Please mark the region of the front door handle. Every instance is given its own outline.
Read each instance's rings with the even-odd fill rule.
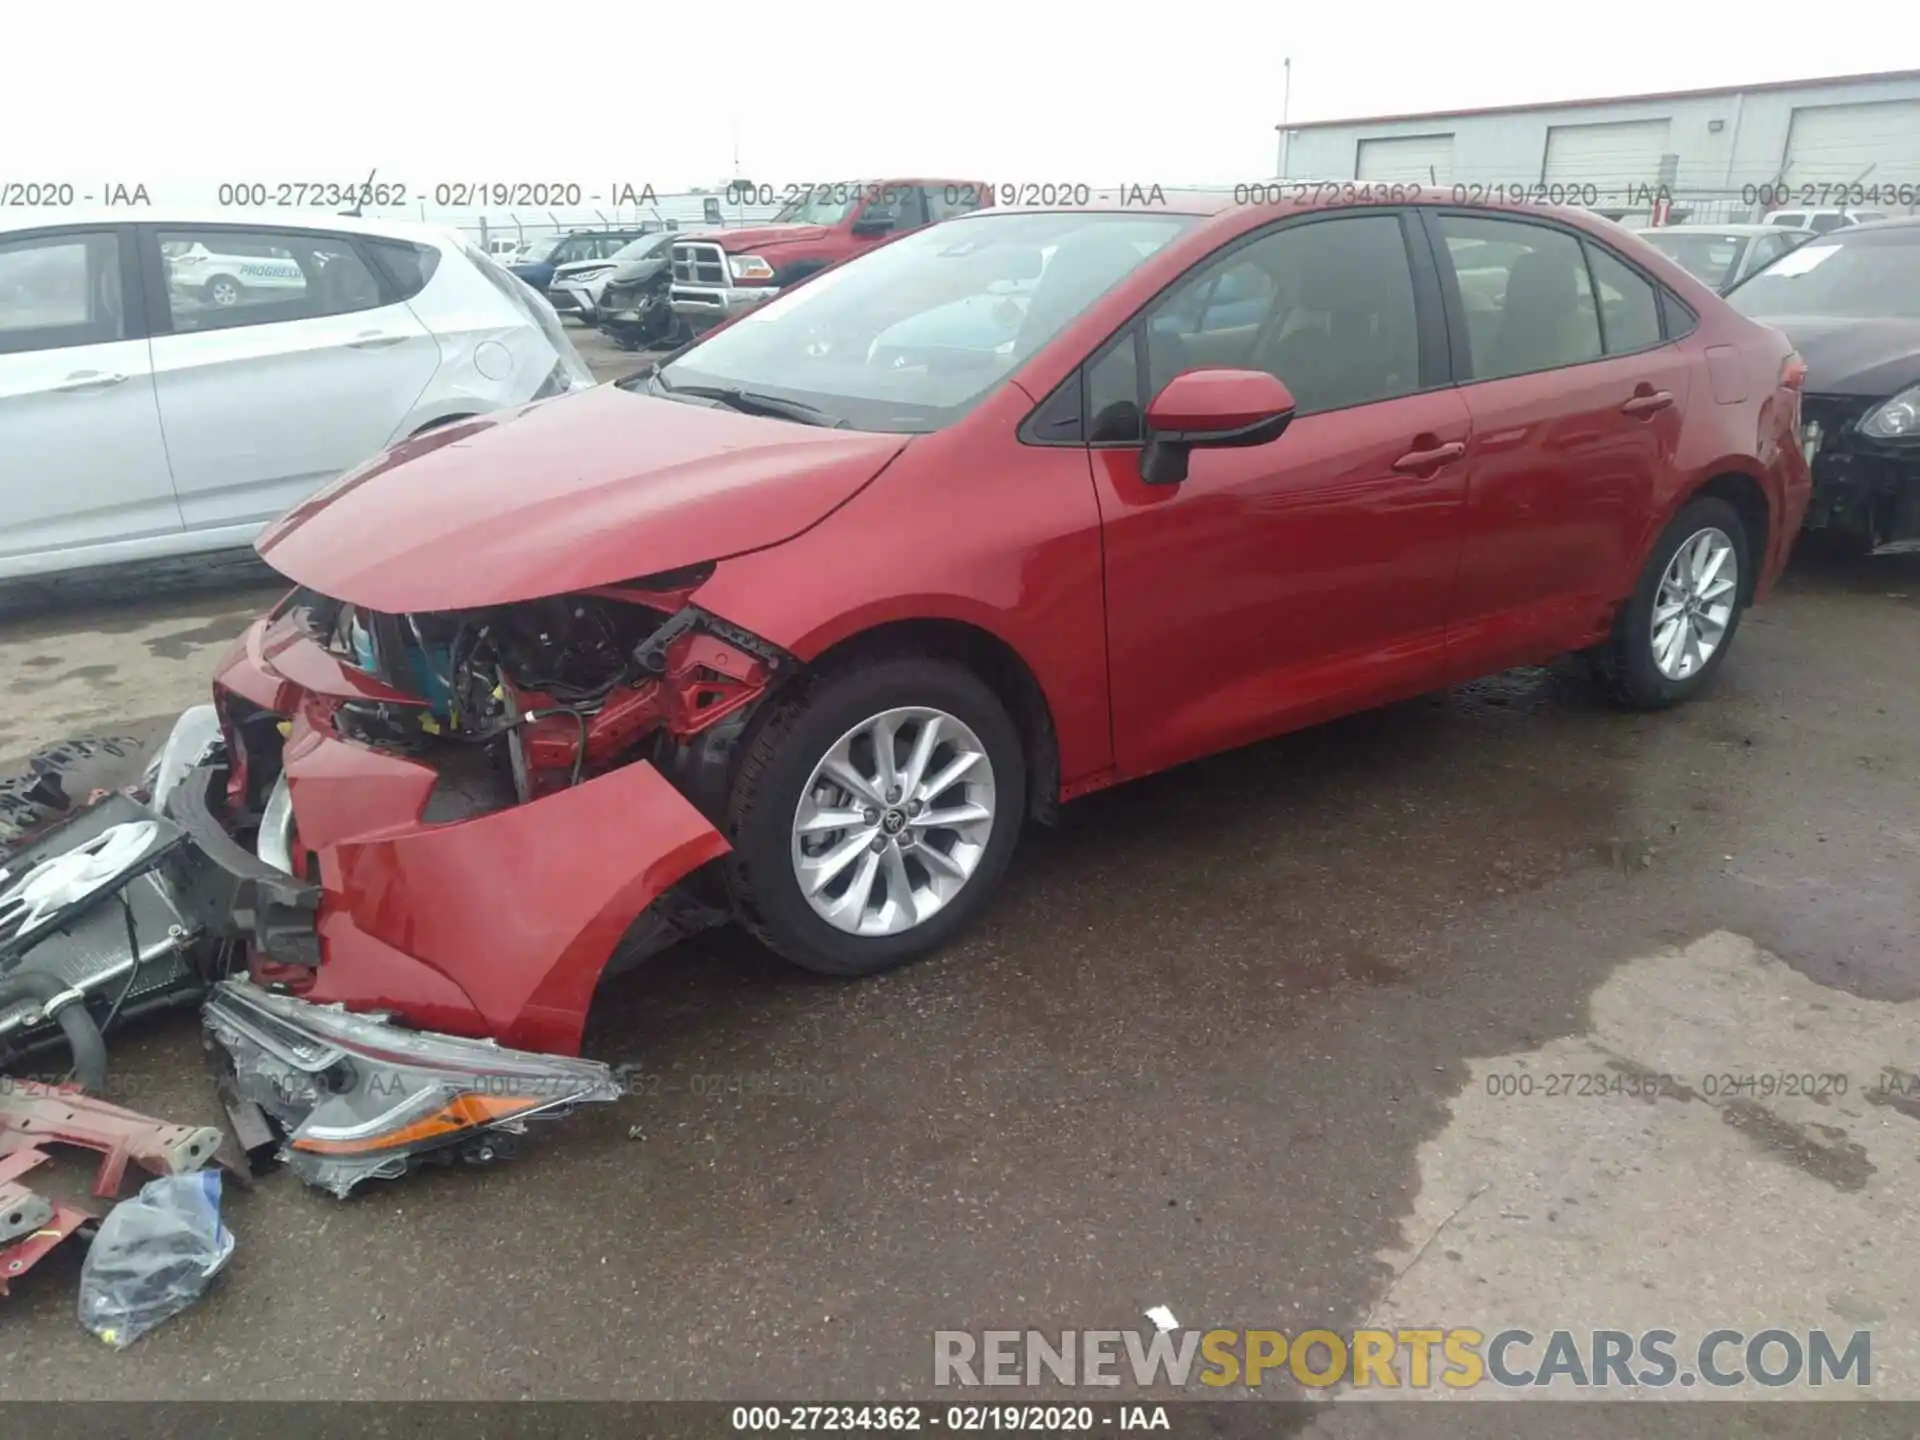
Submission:
[[[353,348],[372,349],[385,348],[402,342],[406,337],[402,335],[395,335],[377,331],[367,331],[358,335],[348,344]]]
[[[1419,472],[1435,469],[1463,456],[1467,446],[1462,442],[1451,442],[1434,447],[1411,451],[1393,462],[1393,470],[1404,472]]]
[[[1652,414],[1665,409],[1672,405],[1673,397],[1669,391],[1653,391],[1636,394],[1621,405],[1622,413],[1633,416],[1643,416]]]
[[[57,392],[68,393],[90,392],[106,389],[125,382],[128,378],[125,374],[90,371],[76,372],[51,388]]]

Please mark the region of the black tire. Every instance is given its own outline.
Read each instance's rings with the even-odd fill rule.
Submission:
[[[1751,544],[1737,510],[1723,499],[1706,495],[1686,505],[1655,542],[1633,593],[1619,611],[1609,640],[1588,654],[1601,689],[1614,702],[1640,710],[1662,710],[1691,698],[1709,685],[1730,651],[1752,591],[1754,576]],[[1656,663],[1652,642],[1652,618],[1655,599],[1663,576],[1681,546],[1709,526],[1731,537],[1740,568],[1733,609],[1717,649],[1697,671],[1678,681],[1663,674]]]
[[[778,954],[805,969],[840,976],[865,976],[892,968],[938,949],[983,910],[1005,872],[1025,817],[1026,761],[1017,729],[992,689],[967,668],[947,660],[889,657],[801,679],[793,693],[775,702],[750,739],[732,785],[726,818],[727,839],[734,848],[725,865],[735,912],[749,932]],[[883,710],[922,705],[946,711],[975,732],[992,766],[996,813],[981,861],[960,891],[929,919],[896,935],[862,936],[841,931],[813,911],[794,873],[791,851],[793,818],[815,765],[846,732]]]
[[[226,308],[239,303],[244,296],[244,287],[233,277],[221,275],[210,278],[203,287],[203,302],[214,307]],[[222,286],[231,291],[234,299],[224,302],[217,298]]]

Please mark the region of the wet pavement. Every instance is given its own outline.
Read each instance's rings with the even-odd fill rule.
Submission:
[[[506,1167],[426,1173],[339,1203],[279,1176],[229,1199],[236,1258],[206,1300],[124,1355],[104,1353],[74,1322],[75,1255],[46,1262],[2,1304],[0,1397],[574,1397],[767,1399],[930,1396],[935,1329],[1137,1329],[1155,1304],[1197,1328],[1419,1324],[1553,1328],[1872,1328],[1876,1395],[1920,1396],[1920,1305],[1911,1199],[1920,1164],[1920,1104],[1873,1088],[1919,1063],[1920,556],[1848,565],[1799,562],[1773,603],[1748,615],[1713,694],[1679,711],[1643,717],[1598,706],[1570,670],[1523,671],[1204,762],[1070,806],[1059,830],[1031,832],[987,922],[938,958],[867,982],[834,982],[788,969],[730,931],[688,945],[605,987],[590,1025],[588,1053],[642,1069],[637,1094],[544,1131]],[[0,756],[76,733],[151,733],[189,702],[257,590],[0,620]],[[174,1016],[114,1047],[122,1100],[182,1121],[217,1119],[191,1020]],[[1592,1072],[1671,1076],[1659,1100],[1546,1093],[1545,1076]],[[1711,1075],[1844,1073],[1849,1090],[1817,1098],[1731,1090]],[[1324,1433],[1356,1433],[1356,1405],[1321,1418]]]

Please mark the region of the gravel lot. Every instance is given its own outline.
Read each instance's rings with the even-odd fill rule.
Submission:
[[[279,1177],[229,1201],[240,1248],[214,1294],[130,1352],[109,1355],[73,1322],[77,1255],[50,1260],[16,1289],[0,1351],[0,1397],[824,1397],[929,1395],[935,1328],[1134,1328],[1159,1303],[1193,1326],[1474,1326],[1872,1329],[1875,1397],[1920,1398],[1920,1105],[1874,1091],[1885,1067],[1913,1070],[1920,1023],[1920,664],[1920,556],[1845,564],[1799,560],[1773,602],[1749,616],[1714,694],[1664,716],[1610,712],[1560,670],[1517,672],[1185,768],[1073,806],[1063,829],[1030,834],[989,922],[937,959],[873,981],[838,984],[787,969],[730,931],[687,945],[607,989],[596,1009],[588,1052],[657,1075],[652,1093],[573,1118],[503,1169],[424,1174],[340,1204]],[[81,733],[158,736],[270,590],[240,573],[154,584],[133,601],[79,591],[0,621],[0,757]],[[143,1107],[184,1121],[216,1118],[191,1019],[176,1016],[121,1041],[115,1063]],[[1510,1079],[1613,1068],[1670,1073],[1693,1092],[1656,1102],[1511,1093]],[[1705,1075],[1844,1072],[1847,1095],[1730,1103],[1701,1093]],[[1363,1405],[1323,1413],[1316,1433],[1361,1433]]]

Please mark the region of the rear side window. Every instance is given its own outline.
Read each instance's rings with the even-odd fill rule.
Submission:
[[[397,301],[409,300],[421,292],[437,270],[442,253],[433,246],[398,240],[372,239],[362,243],[385,275]]]
[[[341,238],[297,231],[159,230],[167,303],[174,332],[186,333],[316,318],[373,309],[387,303],[380,281],[353,244]]]
[[[1437,220],[1454,273],[1468,333],[1469,370],[1472,380],[1487,380],[1586,363],[1604,354],[1597,307],[1581,242],[1565,231],[1522,221],[1443,213]]]
[[[1607,355],[1620,355],[1651,348],[1662,342],[1657,294],[1653,285],[1601,246],[1589,244],[1587,248],[1592,279],[1598,293],[1602,341]]]
[[[111,232],[93,231],[45,235],[0,242],[0,354],[106,343],[127,337],[118,236]]]

